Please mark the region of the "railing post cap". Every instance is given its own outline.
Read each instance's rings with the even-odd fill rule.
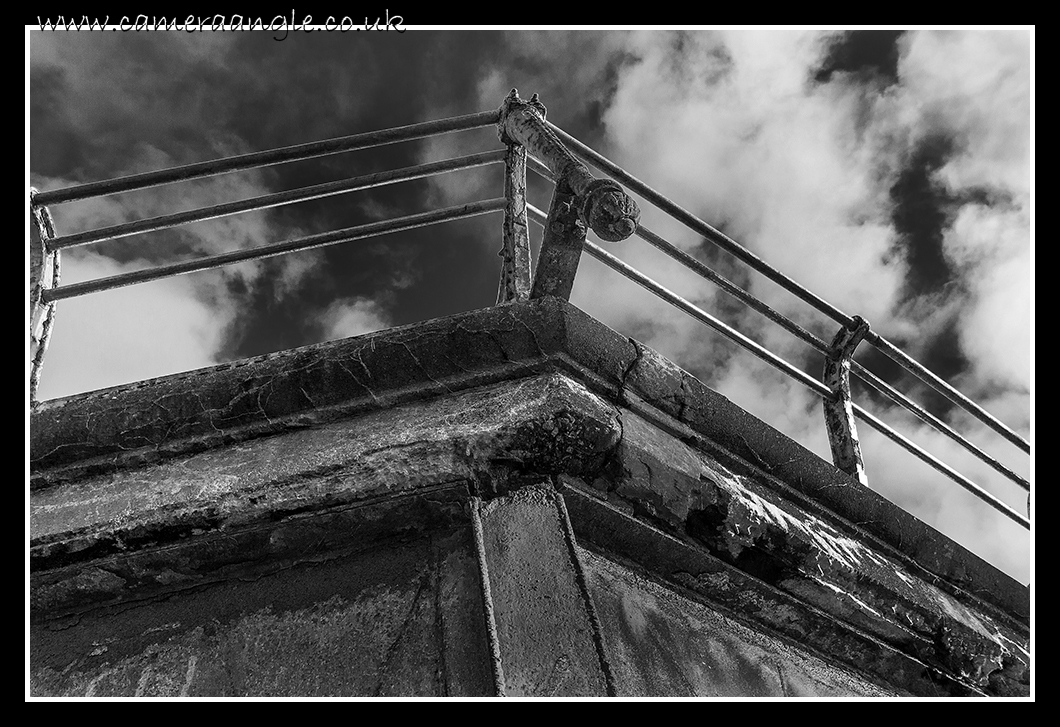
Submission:
[[[543,122],[547,112],[546,106],[539,100],[539,95],[535,92],[529,100],[520,99],[517,88],[512,88],[500,106],[498,118],[498,135],[503,144],[510,145],[518,143],[508,135],[506,128],[506,122],[509,115],[520,110],[528,110],[537,114]]]

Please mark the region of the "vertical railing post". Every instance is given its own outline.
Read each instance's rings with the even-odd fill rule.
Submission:
[[[502,303],[517,300],[525,300],[530,297],[531,277],[530,249],[526,203],[526,148],[517,143],[508,143],[505,159],[504,196],[506,201],[503,224],[503,245],[500,253],[502,264],[497,302]]]
[[[839,469],[853,476],[862,484],[867,486],[868,482],[853,413],[849,380],[851,358],[858,345],[870,331],[869,324],[859,316],[853,316],[853,328],[843,327],[834,338],[824,364],[823,382],[831,390],[831,396],[824,399],[824,409],[827,431],[834,464]]]
[[[40,379],[43,362],[55,316],[55,303],[43,303],[44,289],[57,287],[60,281],[60,266],[59,251],[48,252],[46,243],[55,237],[53,222],[47,207],[34,205],[35,188],[30,189],[30,269],[29,273],[30,293],[30,373],[29,392],[31,405],[36,404],[36,394]]]

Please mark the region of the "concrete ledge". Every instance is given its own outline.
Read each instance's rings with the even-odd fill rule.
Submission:
[[[952,587],[966,591],[1027,622],[1029,618],[1029,592],[1023,586],[726,399],[644,345],[620,335],[565,302],[552,298],[513,303],[355,338],[287,351],[193,372],[42,403],[31,418],[31,487],[37,489],[94,472],[105,473],[248,439],[319,426],[367,412],[546,371],[564,371],[614,403],[631,407],[681,438],[744,471],[764,473],[791,497],[859,524],[860,530],[904,555]]]
[[[1028,589],[755,418],[642,345],[618,334],[564,302],[547,297],[41,404],[31,419],[31,582],[34,617],[50,621],[68,614],[168,594],[348,552],[359,535],[367,543],[466,526],[468,497],[501,498],[526,486],[552,480],[566,495],[577,536],[670,587],[813,649],[893,688],[915,694],[1022,694],[1028,669]]]
[[[749,475],[730,468],[726,463],[677,439],[632,412],[621,411],[623,436],[608,471],[582,489],[597,493],[616,507],[698,546],[747,575],[794,596],[873,637],[957,677],[962,683],[983,687],[991,674],[1007,669],[1024,672],[1029,666],[1026,650],[1026,627],[1020,620],[952,588],[940,588],[938,579],[911,560],[867,538],[858,526],[796,499],[761,473]]]
[[[566,377],[553,374],[470,390],[429,402],[410,403],[347,420],[243,442],[149,465],[84,476],[80,480],[36,491],[32,496],[30,558],[33,571],[43,571],[145,548],[154,548],[198,536],[273,524],[304,513],[319,513],[371,501],[425,493],[443,482],[463,482],[485,496],[500,494],[507,470],[529,479],[559,471],[575,473],[598,470],[620,439],[617,410]],[[234,548],[228,559],[254,561],[257,555]]]
[[[309,346],[186,373],[41,403],[32,415],[30,454],[35,488],[60,480],[64,464],[103,470],[154,461],[256,437],[325,424],[361,413],[519,377],[550,368],[549,357],[564,351],[565,310],[555,304],[538,305],[512,304],[387,330],[365,336]]]

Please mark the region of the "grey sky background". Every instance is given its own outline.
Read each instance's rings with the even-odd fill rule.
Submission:
[[[404,33],[291,33],[280,43],[264,32],[29,32],[29,183],[45,190],[219,157],[496,108],[511,87],[541,95],[552,120],[849,314],[856,314],[1027,437],[1033,405],[1032,33],[1028,30],[821,31],[783,28],[770,30],[620,31],[408,31]],[[60,304],[39,394],[43,400],[487,306],[496,299],[500,218],[491,216],[86,296]],[[489,167],[80,248],[63,254],[63,283],[72,282],[501,195],[501,169]],[[829,459],[819,399],[695,321],[585,257],[571,301],[613,328],[647,343],[778,429]],[[53,207],[60,234],[499,147],[495,131],[486,129]],[[1031,575],[1029,534],[865,426],[860,429],[872,487],[1025,583]],[[640,241],[632,240],[607,249],[817,376],[821,361],[807,347]],[[831,322],[665,216],[644,206],[643,222],[827,340],[836,332]],[[858,401],[1019,510],[1026,506],[1024,493],[945,438],[855,388]],[[857,359],[917,398],[1025,477],[1031,476],[1027,457],[863,347]],[[534,180],[530,201],[547,210],[549,187]]]

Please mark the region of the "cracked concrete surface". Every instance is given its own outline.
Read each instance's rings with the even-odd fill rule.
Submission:
[[[737,407],[643,345],[618,335],[562,301],[544,299],[503,305],[491,309],[41,404],[31,423],[31,607],[48,634],[85,631],[79,622],[179,593],[179,600],[239,579],[255,583],[353,558],[390,542],[467,528],[469,497],[503,501],[546,481],[563,491],[577,537],[667,586],[832,661],[898,693],[1025,696],[1029,677],[1027,592],[1024,588]],[[101,625],[99,644],[81,643],[81,665],[43,661],[59,672],[37,675],[40,693],[192,693],[210,664],[221,662],[238,671],[239,658],[183,643],[151,656],[128,645],[121,660]],[[572,653],[556,652],[535,667],[532,689],[562,693],[585,681]],[[830,688],[801,672],[778,669],[762,683],[781,693]],[[286,615],[257,611],[241,616],[283,631]],[[673,676],[689,694],[711,689],[689,673]],[[381,647],[386,654],[402,652],[410,637],[396,636]],[[305,623],[322,623],[308,603],[292,608]],[[412,595],[402,623],[426,601]],[[435,677],[415,688],[438,694]],[[384,687],[360,685],[356,693],[384,693]],[[386,677],[390,656],[371,667]],[[490,676],[476,673],[476,688],[487,688]],[[102,654],[109,667],[92,671]]]
[[[31,691],[36,696],[176,697],[181,696],[279,697],[334,696],[472,696],[487,693],[489,676],[484,664],[485,637],[474,615],[481,607],[473,585],[474,561],[466,535],[455,534],[390,546],[320,564],[308,564],[252,581],[235,580],[173,600],[135,604],[104,614],[86,613],[75,628],[40,627],[33,633]]]
[[[1017,620],[966,605],[959,590],[943,588],[910,559],[873,543],[860,529],[824,509],[808,510],[774,487],[768,478],[740,473],[667,434],[631,412],[622,411],[623,438],[615,452],[605,496],[610,504],[703,547],[718,559],[835,617],[923,662],[936,665],[972,689],[990,690],[991,676],[1007,668],[1009,674],[1019,673],[1016,683],[1026,683],[1030,663],[1024,651],[1010,644],[1023,638],[1024,628]],[[583,489],[599,492],[599,481]]]
[[[363,417],[242,442],[151,465],[85,477],[77,482],[38,490],[31,501],[31,558],[41,563],[67,563],[87,551],[94,557],[167,538],[195,535],[272,520],[298,512],[353,504],[374,497],[391,497],[447,481],[487,482],[490,489],[498,487],[497,467],[516,470],[523,476],[562,471],[578,474],[596,469],[619,441],[618,410],[563,376],[548,375],[464,392],[456,396],[377,411]]]

